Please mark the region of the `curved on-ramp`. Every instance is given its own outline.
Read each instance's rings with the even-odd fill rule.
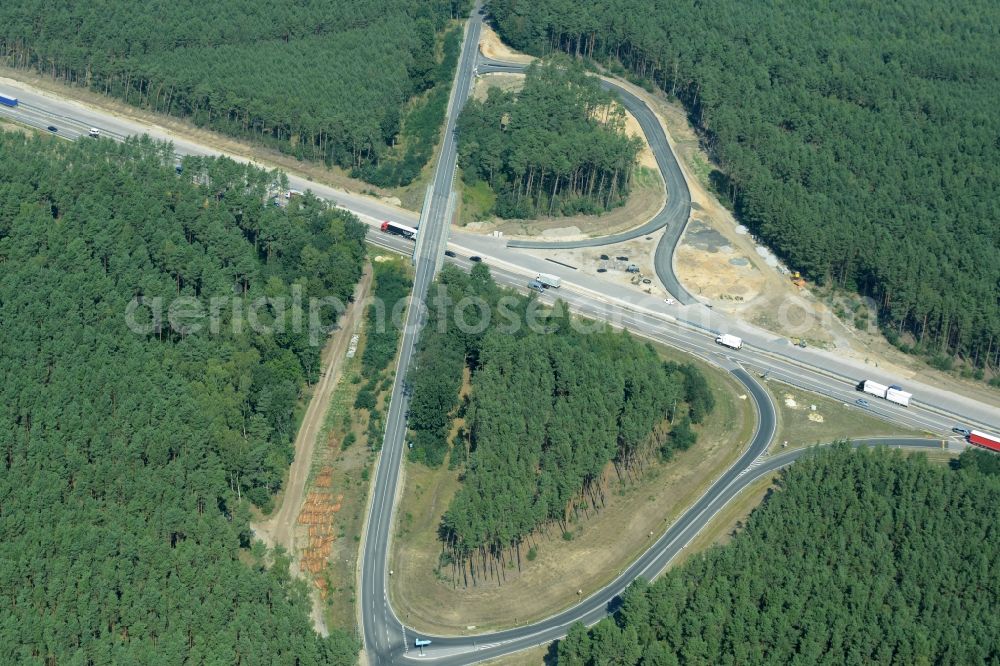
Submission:
[[[769,395],[742,367],[730,371],[744,386],[755,405],[758,421],[749,447],[731,467],[646,551],[612,582],[579,603],[538,622],[516,628],[471,636],[437,636],[420,633],[404,627],[393,615],[392,621],[398,624],[397,634],[402,637],[389,654],[380,655],[379,663],[397,663],[411,659],[449,666],[471,664],[548,643],[563,637],[575,622],[592,625],[617,609],[622,593],[635,578],[654,578],[676,557],[719,511],[749,485],[763,476],[787,466],[807,453],[810,449],[799,449],[773,456],[764,455],[776,429],[776,411]],[[878,445],[933,448],[940,446],[940,441],[911,438],[877,438],[854,441],[854,446]],[[432,642],[419,652],[412,642],[418,637]]]
[[[423,318],[420,304],[432,277],[436,242],[416,251],[417,276],[414,283],[414,306],[407,311],[392,399],[389,406],[382,454],[377,464],[363,542],[360,601],[366,655],[370,664],[404,663],[411,659],[450,665],[470,664],[547,643],[564,636],[574,622],[593,624],[615,609],[620,593],[637,577],[653,578],[727,502],[751,481],[798,458],[802,451],[761,459],[775,433],[776,415],[769,395],[746,371],[737,367],[730,372],[745,386],[757,410],[757,426],[749,446],[732,467],[647,550],[610,584],[573,606],[531,625],[475,636],[440,637],[421,635],[405,627],[392,609],[387,592],[388,559],[405,430],[406,397],[401,387]],[[435,173],[435,194],[425,233],[444,234],[445,192],[454,173],[454,121],[468,93],[475,60],[468,46],[477,43],[482,14],[476,9],[470,19],[455,80],[443,153],[449,158],[441,160]],[[657,273],[678,300],[696,302],[677,282],[671,266],[672,253],[690,214],[690,198],[686,183],[659,125],[646,105],[626,91],[620,91],[624,104],[638,103],[637,119],[646,111],[652,135],[659,131],[663,137],[656,158],[666,157],[664,175],[672,162],[679,178],[666,206],[679,218],[662,238],[656,252]],[[652,222],[629,233],[639,235],[650,232]],[[432,641],[419,651],[414,644],[417,637]],[[521,65],[492,71],[512,71]],[[671,222],[657,218],[656,224]],[[490,71],[486,62],[482,71]]]
[[[570,241],[540,241],[512,240],[507,243],[509,247],[529,249],[568,249],[605,246],[638,238],[666,228],[656,247],[654,258],[654,268],[662,284],[676,299],[687,306],[698,302],[681,284],[674,273],[672,258],[691,214],[691,199],[689,187],[675,155],[655,114],[645,102],[631,92],[611,81],[600,79],[601,87],[616,93],[625,107],[636,119],[645,135],[666,185],[667,197],[665,205],[652,218],[642,225],[626,231],[606,236]],[[509,63],[480,56],[477,68],[480,74],[495,73],[523,73],[527,66],[519,63]]]

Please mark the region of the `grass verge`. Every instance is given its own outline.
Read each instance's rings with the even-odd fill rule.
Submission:
[[[772,452],[794,449],[819,443],[826,443],[839,439],[863,437],[895,436],[914,437],[927,436],[923,432],[888,422],[870,415],[858,407],[802,390],[770,378],[764,384],[772,396],[777,409],[778,421],[777,434],[770,448]]]
[[[547,663],[546,659],[550,652],[552,644],[549,643],[531,648],[512,654],[483,662],[484,666],[539,666]]]
[[[743,525],[750,514],[767,496],[780,472],[775,472],[755,481],[745,488],[730,502],[712,518],[683,551],[669,563],[666,569],[680,566],[694,555],[701,553],[714,546],[721,546],[730,542]]]

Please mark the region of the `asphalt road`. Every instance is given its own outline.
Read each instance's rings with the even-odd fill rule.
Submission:
[[[738,352],[716,345],[713,332],[657,310],[658,305],[664,310],[678,310],[657,299],[649,301],[647,308],[613,299],[602,299],[576,285],[566,283],[559,289],[549,289],[537,298],[550,304],[559,298],[576,313],[629,330],[634,334],[681,350],[728,369],[739,367],[749,368],[757,378],[767,372],[767,381],[780,381],[841,402],[882,420],[949,440],[955,446],[961,446],[961,439],[949,431],[957,423],[979,423],[970,415],[960,416],[921,401],[914,401],[908,409],[877,399],[869,399],[869,407],[863,409],[853,403],[859,397],[854,376],[844,376],[811,368],[793,355],[805,351],[788,345],[788,354],[775,353],[766,348],[748,345]],[[493,276],[498,284],[528,292],[526,275],[520,268],[505,265],[486,259]],[[369,242],[407,255],[414,245],[410,241],[372,231],[368,237]],[[447,261],[466,269],[471,268],[467,250],[451,244],[460,253]],[[983,429],[994,429],[991,425],[979,424]],[[996,422],[987,415],[988,423]]]
[[[579,621],[589,625],[597,622],[615,607],[617,598],[636,577],[654,578],[687,541],[680,541],[693,530],[697,531],[712,514],[708,513],[714,503],[721,498],[734,496],[736,491],[727,493],[744,469],[752,465],[770,443],[776,429],[776,412],[767,392],[743,370],[737,368],[731,372],[746,388],[757,408],[759,420],[758,425],[750,444],[737,463],[719,478],[706,493],[669,528],[665,534],[606,587],[577,604],[540,622],[509,630],[474,636],[450,637],[430,637],[433,643],[424,650],[425,658],[447,664],[467,664],[552,641],[563,636],[572,624]],[[420,657],[407,647],[406,655]]]
[[[452,249],[467,255],[454,260],[468,266],[467,254],[483,256],[500,282],[523,288],[526,280],[542,270],[564,277],[564,287],[542,299],[562,298],[575,310],[695,354],[733,370],[740,380],[755,385],[747,372],[740,375],[737,365],[851,403],[858,396],[853,387],[861,378],[893,383],[899,379],[871,367],[818,350],[792,348],[784,338],[717,314],[699,305],[670,306],[626,286],[614,285],[510,248],[499,240],[455,231],[451,236]],[[416,658],[412,632],[407,632],[394,616],[385,596],[386,564],[404,433],[405,399],[401,384],[410,362],[422,314],[417,306],[408,312],[381,458],[378,464],[364,543],[361,600],[366,650],[370,663],[391,663],[403,658]],[[74,138],[93,126],[112,139],[145,133],[162,140],[172,140],[178,154],[215,155],[220,152],[174,137],[161,128],[111,116],[75,103],[13,85],[13,91],[0,85],[0,92],[13,94],[23,100],[19,109],[0,108],[0,115],[40,128],[54,123],[63,137]],[[467,25],[468,33],[455,82],[442,153],[421,234],[421,246],[415,250],[416,275],[414,295],[425,294],[448,232],[443,223],[454,174],[454,122],[458,101],[467,97],[476,54],[474,46],[481,23],[476,13]],[[531,628],[520,628],[487,636],[434,639],[426,654],[449,664],[471,663],[548,641],[564,632],[572,618],[594,621],[608,611],[597,600],[614,601],[609,587],[580,605]],[[1000,427],[1000,410],[994,405],[976,402],[915,380],[904,384],[918,396],[909,410],[872,399],[868,412],[888,420],[947,436],[950,426],[960,422],[993,431]],[[371,225],[387,219],[413,225],[418,216],[364,196],[289,177],[290,187],[310,191],[353,211]],[[734,466],[735,480],[724,488],[717,485],[696,505],[705,511],[684,514],[690,517],[689,531],[702,527],[713,511],[770,465],[789,464],[800,452],[750,462],[745,473]],[[648,574],[685,544],[694,533],[674,528],[640,559],[648,565],[631,571]],[[744,336],[747,345],[739,352],[724,350],[713,343],[717,330]],[[740,461],[741,466],[758,447],[766,427],[764,412],[770,403],[758,403],[762,418],[757,435]],[[373,240],[409,251],[405,241],[373,232]],[[911,445],[939,446],[936,442],[909,441]],[[758,400],[759,386],[747,391]],[[250,161],[237,155],[226,155],[240,162]]]
[[[393,655],[403,652],[407,645],[405,629],[393,614],[387,598],[387,564],[395,506],[399,489],[399,474],[406,432],[406,413],[408,400],[403,387],[420,329],[426,318],[423,305],[438,263],[442,257],[450,223],[448,216],[457,157],[455,130],[457,115],[470,92],[481,27],[481,15],[475,9],[465,28],[465,36],[448,107],[447,122],[439,160],[425,207],[414,252],[415,274],[412,295],[405,322],[392,393],[388,410],[381,455],[378,459],[360,560],[362,564],[361,589],[362,629],[366,654],[370,664],[390,663]]]
[[[559,639],[576,620],[588,625],[598,621],[616,607],[618,596],[635,577],[653,578],[683,549],[708,521],[743,489],[758,478],[790,464],[806,453],[800,449],[777,455],[764,455],[775,429],[775,407],[768,394],[743,365],[753,366],[756,376],[763,372],[760,366],[766,365],[770,377],[852,403],[857,394],[853,385],[822,382],[799,376],[794,365],[764,356],[746,348],[738,352],[719,347],[713,337],[663,325],[659,319],[632,312],[612,312],[613,306],[601,306],[562,288],[548,291],[539,297],[548,302],[561,298],[576,311],[605,320],[617,321],[634,333],[679,348],[727,368],[742,383],[758,414],[758,425],[749,446],[736,463],[638,559],[608,586],[574,606],[540,622],[504,631],[457,637],[430,636],[405,629],[400,622],[394,632],[406,641],[380,656],[379,663],[398,663],[403,659],[424,660],[447,665],[469,664],[497,657]],[[945,432],[951,421],[950,417],[892,406],[875,404],[868,412],[889,421],[915,428]],[[959,439],[945,436],[940,439],[906,438],[878,438],[855,440],[854,446],[879,445],[939,449],[944,439],[952,449],[963,446]],[[525,290],[522,274],[491,265],[491,270],[498,283]],[[369,242],[406,253],[408,241],[371,232]],[[465,269],[473,265],[466,256],[457,256],[449,260]],[[422,653],[413,646],[416,637],[432,640]]]
[[[790,372],[815,384],[856,382],[870,378],[885,384],[901,383],[916,396],[911,411],[932,410],[958,423],[967,423],[985,430],[1000,430],[1000,409],[996,400],[986,403],[953,393],[915,377],[906,380],[880,369],[877,365],[847,358],[835,352],[793,348],[786,338],[712,311],[701,305],[682,307],[668,305],[629,286],[615,284],[514,248],[508,247],[502,239],[455,230],[450,233],[451,248],[457,252],[482,256],[492,266],[522,277],[515,283],[523,284],[539,272],[553,273],[563,279],[562,295],[573,291],[577,300],[587,301],[594,313],[604,309],[616,318],[616,313],[640,312],[658,321],[660,326],[705,334],[716,330],[742,336],[747,344],[742,353],[749,356],[783,359]],[[33,89],[15,81],[5,80],[0,83],[0,93],[20,97],[19,108],[0,107],[0,117],[38,127],[54,124],[60,128],[59,137],[79,136],[91,126],[100,128],[103,137],[119,139],[133,135],[147,134],[155,139],[172,142],[176,153],[183,155],[221,155],[247,164],[253,161],[241,156],[216,150],[174,135],[162,127],[128,118],[120,118],[104,111]],[[358,193],[344,191],[289,175],[289,186],[304,191],[309,191],[357,214],[362,221],[377,226],[385,219],[413,226],[418,220],[418,215]],[[905,413],[901,408],[885,407],[890,414]]]
[[[636,577],[653,578],[682,551],[710,520],[742,490],[758,479],[789,465],[808,453],[810,449],[798,449],[779,455],[752,459],[746,467],[735,467],[715,484],[694,506],[672,525],[656,544],[610,585],[582,602],[542,622],[502,632],[461,637],[428,637],[432,644],[424,648],[421,655],[412,646],[406,654],[392,654],[392,663],[399,663],[399,657],[416,661],[426,661],[448,666],[459,666],[496,658],[562,638],[576,621],[591,626],[619,607],[621,593]],[[897,448],[937,449],[938,443],[929,440],[880,438],[853,442],[854,447],[876,445]],[[752,452],[748,451],[740,460],[740,466]]]
[[[654,256],[654,269],[665,289],[683,304],[688,305],[699,302],[683,286],[677,278],[673,268],[673,255],[689,219],[691,211],[691,196],[687,183],[663,130],[654,113],[645,102],[624,88],[608,80],[600,79],[601,87],[617,94],[624,106],[637,120],[646,137],[666,185],[667,197],[664,207],[653,217],[641,226],[617,234],[574,241],[530,241],[512,240],[507,243],[509,247],[531,249],[566,249],[603,246],[630,240],[654,233],[666,227],[657,245]],[[481,74],[497,72],[520,73],[526,69],[525,64],[509,63],[480,56],[477,71]]]

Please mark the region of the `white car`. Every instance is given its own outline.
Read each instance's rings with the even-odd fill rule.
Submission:
[[[671,298],[667,298],[663,301],[668,305],[676,305],[677,301],[675,299]]]

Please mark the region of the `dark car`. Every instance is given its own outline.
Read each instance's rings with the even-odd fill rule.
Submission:
[[[454,258],[456,256],[455,252],[454,252],[450,250],[447,250],[444,252],[445,256]]]
[[[867,400],[860,398],[855,401],[855,403],[859,406],[865,408],[869,407],[871,405],[870,404]]]
[[[469,257],[469,261],[476,263],[478,263],[483,261],[481,257],[476,255],[474,255]]]
[[[58,130],[57,126],[49,125],[47,128],[48,131],[53,132],[57,132]]]
[[[971,433],[970,429],[960,426],[952,427],[952,431],[963,436],[968,437]]]

